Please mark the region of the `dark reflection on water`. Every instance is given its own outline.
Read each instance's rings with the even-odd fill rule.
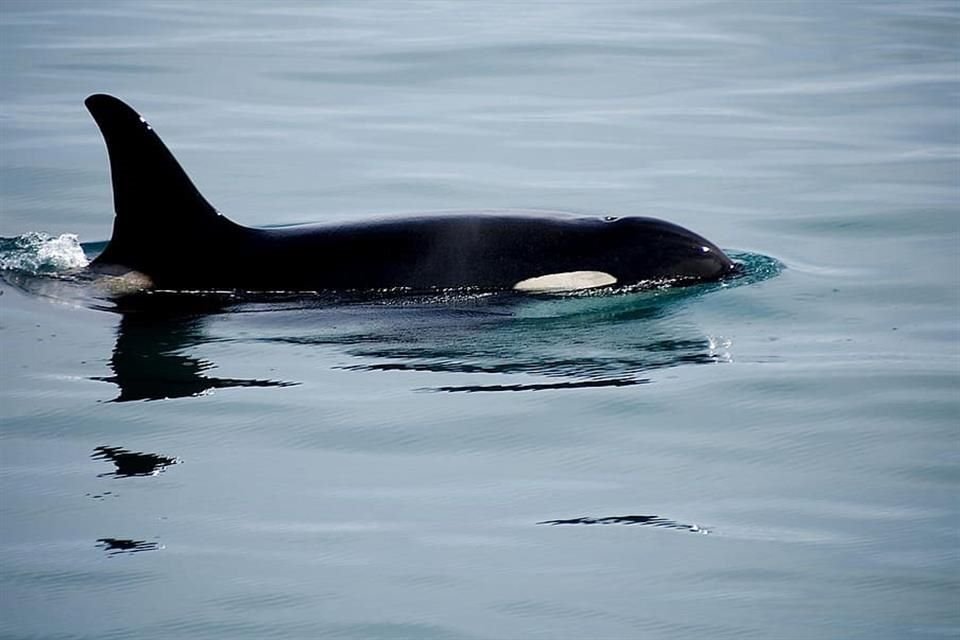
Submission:
[[[87,493],[86,496],[96,500],[105,500],[111,497],[116,498],[120,496],[110,491],[105,491],[98,494]]]
[[[211,377],[203,374],[216,367],[212,362],[187,355],[183,352],[209,341],[202,331],[203,316],[142,312],[124,314],[118,327],[117,338],[109,365],[115,375],[90,379],[113,383],[119,387],[120,393],[112,402],[165,399],[198,396],[215,389],[239,387],[285,387],[296,383],[272,380],[223,378]]]
[[[447,305],[442,311],[446,318],[432,322],[380,324],[357,331],[273,338],[297,344],[334,344],[361,361],[340,367],[348,370],[421,372],[558,378],[562,380],[528,381],[445,385],[425,390],[452,392],[528,391],[631,386],[651,383],[650,372],[685,365],[715,364],[729,359],[726,341],[705,335],[700,328],[685,320],[684,304],[710,293],[775,277],[784,267],[777,260],[757,254],[731,253],[742,267],[738,276],[724,282],[632,292],[617,296],[589,291],[567,296],[528,296],[502,295],[475,301],[472,314],[455,315]]]
[[[492,374],[514,375],[523,374],[564,378],[563,382],[441,386],[430,390],[452,392],[515,391],[575,388],[620,387],[646,384],[651,381],[643,373],[685,364],[711,364],[723,361],[726,357],[709,338],[692,336],[682,339],[660,339],[656,337],[648,341],[625,335],[602,335],[602,331],[591,327],[581,327],[579,337],[567,333],[576,329],[575,325],[565,330],[555,327],[531,342],[525,335],[510,335],[513,327],[503,327],[502,343],[480,335],[472,346],[451,345],[447,347],[426,344],[420,349],[404,346],[381,345],[377,348],[351,349],[351,355],[376,361],[343,367],[352,370]],[[652,334],[662,329],[652,322],[645,327]],[[675,327],[675,331],[695,331],[694,328]]]
[[[613,387],[623,387],[649,383],[650,379],[612,379],[608,380],[596,380],[530,384],[445,386],[428,389],[429,390],[443,392],[469,392],[522,391],[554,390],[565,389]]]
[[[581,517],[577,518],[542,521],[537,523],[543,525],[605,525],[614,524],[650,526],[706,534],[711,532],[695,524],[685,524],[655,515],[625,515],[596,518],[592,517]]]
[[[111,538],[101,538],[96,541],[98,546],[105,550],[108,556],[113,556],[121,554],[129,554],[157,550],[161,548],[160,543],[139,540]]]
[[[178,459],[151,453],[135,452],[117,447],[99,446],[94,449],[91,457],[98,460],[106,460],[112,462],[116,467],[115,471],[101,474],[97,477],[117,477],[153,476],[163,471],[167,467],[179,463]]]
[[[782,267],[776,260],[754,254],[733,254],[742,266],[739,275],[725,282],[610,294],[591,290],[568,295],[530,296],[507,292],[442,291],[416,294],[392,291],[331,293],[143,292],[104,299],[90,279],[54,279],[6,271],[3,280],[34,294],[75,301],[122,315],[109,365],[113,375],[90,378],[118,385],[120,392],[111,402],[195,397],[222,388],[293,386],[296,382],[251,378],[223,378],[207,375],[216,365],[189,352],[216,340],[204,330],[205,319],[222,313],[270,318],[254,322],[261,333],[253,341],[305,346],[332,345],[358,360],[355,364],[337,365],[343,370],[494,375],[501,379],[464,384],[455,383],[419,389],[443,392],[511,392],[635,386],[651,383],[650,372],[690,364],[712,364],[728,360],[727,345],[685,321],[684,303],[724,288],[754,283],[776,275]]]
[[[712,364],[727,360],[726,345],[708,336],[684,319],[684,303],[703,293],[703,289],[689,288],[682,290],[639,293],[605,298],[537,299],[487,302],[486,313],[456,316],[448,310],[437,310],[433,322],[419,317],[412,322],[382,323],[356,331],[272,338],[279,341],[298,344],[337,345],[359,362],[340,366],[343,370],[461,374],[500,378],[464,384],[447,384],[420,390],[447,392],[509,392],[633,386],[651,383],[650,372],[687,364]]]
[[[189,349],[215,340],[203,332],[203,319],[218,313],[238,314],[256,326],[254,341],[303,347],[333,346],[357,360],[355,364],[333,365],[342,370],[486,375],[500,378],[465,384],[453,383],[419,390],[446,392],[509,392],[633,386],[651,383],[649,372],[689,364],[712,364],[726,360],[725,347],[685,321],[682,311],[687,302],[717,288],[710,286],[642,292],[616,296],[532,297],[508,293],[492,295],[441,292],[434,295],[265,296],[247,297],[159,292],[130,296],[117,301],[114,310],[123,313],[110,366],[115,375],[96,379],[116,383],[122,391],[114,402],[196,396],[215,388],[288,386],[294,383],[272,380],[212,378],[203,374],[215,365],[188,354]]]

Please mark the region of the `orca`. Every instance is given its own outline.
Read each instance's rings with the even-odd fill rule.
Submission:
[[[738,267],[714,243],[676,224],[648,217],[586,217],[555,212],[479,211],[380,219],[354,223],[266,228],[243,227],[221,214],[204,198],[147,121],[128,105],[111,95],[94,94],[84,101],[103,135],[108,152],[115,211],[112,238],[90,267],[96,273],[122,277],[136,289],[280,292],[383,290],[424,291],[454,289],[489,291],[549,292],[653,284],[687,284],[722,279],[735,273]]]

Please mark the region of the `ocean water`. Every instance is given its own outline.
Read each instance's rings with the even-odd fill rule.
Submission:
[[[960,636],[960,12],[955,2],[458,2],[4,1],[0,9],[0,637],[57,639],[192,638],[524,639],[529,638],[943,638]],[[95,91],[116,94],[144,113],[209,200],[238,223],[267,226],[451,209],[530,208],[668,218],[706,236],[744,262],[748,276],[726,284],[608,296],[516,297],[451,294],[426,297],[239,301],[207,296],[147,297],[134,307],[64,275],[103,248],[113,220],[106,153],[82,100]]]

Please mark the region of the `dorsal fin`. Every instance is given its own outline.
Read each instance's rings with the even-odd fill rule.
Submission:
[[[114,198],[115,217],[112,240],[96,262],[103,264],[115,264],[148,272],[161,245],[175,239],[193,235],[201,227],[217,224],[221,218],[217,212],[198,191],[172,154],[146,121],[135,111],[121,100],[105,94],[95,94],[85,99],[85,104],[99,127],[108,149]]]

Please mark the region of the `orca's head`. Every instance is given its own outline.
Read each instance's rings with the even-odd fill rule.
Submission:
[[[677,281],[715,281],[734,274],[738,271],[737,265],[717,246],[703,237],[681,226],[654,218],[637,217],[609,218],[603,220],[619,249],[620,265],[629,274],[628,279],[635,281],[658,279]]]

